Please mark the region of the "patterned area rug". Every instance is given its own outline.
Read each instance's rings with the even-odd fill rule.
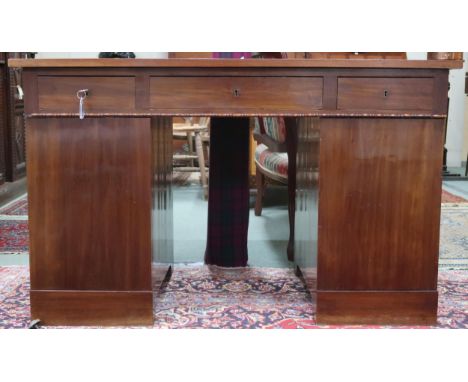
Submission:
[[[27,197],[28,196],[24,195],[3,206],[0,209],[0,255],[14,255],[18,254],[27,255],[29,250],[28,210]]]
[[[16,216],[26,216],[28,215],[28,211],[27,196],[25,195],[21,197],[14,200],[1,208],[0,209],[0,217],[1,215]]]
[[[162,291],[154,295],[154,328],[391,328],[387,326],[318,326],[315,321],[315,296],[306,292],[301,281],[289,269],[267,268],[226,269],[203,266],[184,266],[175,268],[172,279]],[[24,266],[0,267],[0,328],[26,328],[30,322],[28,268]],[[439,273],[439,307],[437,328],[468,328],[468,271],[445,270]]]
[[[28,239],[29,235],[28,228],[28,220],[0,220],[0,254],[23,254],[28,253],[29,246]]]
[[[468,205],[463,206],[449,207],[442,207],[441,222],[439,262],[439,267],[442,267],[454,269],[468,269]]]
[[[455,195],[445,190],[442,190],[442,204],[449,203],[468,203],[468,200],[464,198],[457,195]]]

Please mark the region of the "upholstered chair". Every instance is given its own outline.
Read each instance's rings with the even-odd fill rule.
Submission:
[[[294,118],[270,117],[255,117],[254,138],[258,144],[255,153],[256,179],[257,192],[255,206],[255,215],[260,216],[262,212],[263,197],[265,192],[266,182],[266,178],[288,185],[288,204],[290,233],[287,254],[290,261],[294,261],[294,230],[295,208],[295,190],[296,184],[295,180],[296,146],[296,141],[295,137],[296,131]]]

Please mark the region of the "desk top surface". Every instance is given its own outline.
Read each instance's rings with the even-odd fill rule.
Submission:
[[[414,60],[392,59],[271,59],[248,59],[244,60],[238,59],[115,59],[110,59],[12,59],[8,61],[10,67],[35,68],[96,68],[100,67],[117,68],[135,68],[139,67],[150,68],[269,68],[371,68],[446,69],[461,69],[464,61],[458,60]]]

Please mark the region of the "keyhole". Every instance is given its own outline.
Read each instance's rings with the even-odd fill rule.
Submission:
[[[233,93],[235,97],[239,97],[240,95],[240,90],[238,89],[234,89]]]
[[[388,90],[384,90],[384,97],[388,97],[389,93],[389,91]]]

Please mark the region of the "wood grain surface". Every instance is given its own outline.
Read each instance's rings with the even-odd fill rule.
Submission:
[[[122,112],[131,112],[135,110],[135,95],[136,89],[134,76],[122,76],[118,77],[110,76],[92,76],[88,77],[76,76],[39,76],[37,80],[38,94],[38,102],[39,110],[43,112],[72,112],[77,113],[79,106],[79,100],[77,96],[77,91],[84,89],[88,89],[88,95],[84,100],[84,108],[85,112],[102,112],[118,110]]]
[[[31,282],[32,289],[138,291],[151,291],[151,234],[150,230],[151,194],[151,140],[149,119],[119,119],[115,118],[97,119],[88,118],[83,120],[75,119],[28,119],[27,151]]]
[[[437,283],[437,273],[439,242],[442,155],[444,121],[427,119],[325,119],[320,122],[320,148],[318,286],[318,290],[435,290]]]
[[[225,112],[231,112],[254,110],[258,112],[273,112],[281,108],[285,113],[292,112],[305,112],[322,107],[323,85],[323,79],[318,77],[188,77],[150,77],[150,108],[156,111],[159,109],[177,112],[183,110],[191,110],[195,113],[200,110],[204,111],[208,108],[212,111],[221,110]]]

